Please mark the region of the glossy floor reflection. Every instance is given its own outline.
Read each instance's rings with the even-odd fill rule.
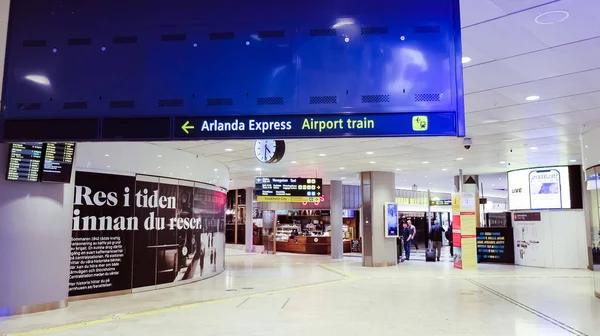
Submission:
[[[219,276],[190,285],[132,295],[70,303],[67,309],[0,320],[0,334],[33,335],[45,328],[64,327],[49,330],[51,335],[167,335],[190,334],[216,335],[518,335],[600,335],[600,300],[593,295],[592,272],[583,270],[552,270],[507,266],[482,265],[477,271],[454,270],[450,262],[430,263],[414,260],[390,268],[364,268],[360,266],[360,258],[350,257],[336,263],[327,257],[283,254],[273,255],[246,255],[231,250],[227,260],[228,271]]]

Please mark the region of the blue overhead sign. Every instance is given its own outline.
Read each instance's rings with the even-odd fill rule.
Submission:
[[[174,139],[255,139],[312,138],[327,137],[331,138],[340,137],[411,136],[454,136],[456,132],[453,113],[441,113],[419,114],[402,113],[397,115],[391,114],[362,114],[340,115],[304,116],[265,116],[243,117],[206,117],[176,118],[174,125]]]
[[[233,0],[207,1],[178,0],[145,2],[143,7],[124,5],[122,0],[105,0],[101,4],[47,1],[41,6],[39,0],[11,1],[1,115],[0,140],[148,140],[424,136],[465,136],[459,0],[348,0],[342,1],[326,0],[312,4],[299,0],[274,3],[268,0],[243,1]]]

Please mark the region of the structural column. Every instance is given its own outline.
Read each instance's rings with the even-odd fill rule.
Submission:
[[[362,248],[363,258],[363,266],[369,267],[392,266],[397,264],[396,238],[385,238],[385,202],[395,202],[395,174],[390,172],[361,172],[362,204],[361,215],[363,244]]]
[[[0,316],[30,313],[65,307],[67,303],[69,284],[71,242],[71,226],[73,210],[73,184],[61,184],[26,182],[13,182],[5,180],[9,145],[0,143],[0,197]]]
[[[245,253],[254,253],[253,238],[253,210],[254,188],[246,188],[245,191],[246,195],[245,196]]]
[[[452,226],[453,231],[454,261],[454,267],[461,269],[477,269],[477,261],[476,228],[480,226],[480,222],[479,217],[480,213],[479,198],[479,180],[477,175],[463,175],[461,169],[459,175],[454,178],[456,192],[452,199],[453,203]]]
[[[330,202],[331,224],[331,255],[333,259],[343,259],[343,242],[342,213],[343,209],[342,202],[343,202],[342,195],[342,181],[330,181]]]

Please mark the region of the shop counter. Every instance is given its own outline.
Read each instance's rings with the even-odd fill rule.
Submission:
[[[299,236],[295,239],[290,239],[286,242],[278,241],[276,245],[276,252],[286,252],[308,254],[319,254],[326,255],[331,254],[331,237],[325,236]],[[350,252],[351,246],[351,241],[344,241],[343,245],[344,253]]]

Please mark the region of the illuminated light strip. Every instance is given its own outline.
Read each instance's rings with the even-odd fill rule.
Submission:
[[[35,330],[18,333],[14,333],[6,334],[6,336],[24,336],[39,335],[61,331],[74,329],[121,320],[148,316],[198,307],[205,304],[213,304],[242,299],[246,299],[259,297],[302,289],[312,288],[325,285],[343,282],[356,279],[353,275],[346,273],[324,264],[319,267],[335,273],[343,277],[342,279],[330,280],[311,284],[301,285],[260,293],[209,300],[176,306],[145,311],[137,313],[129,313],[107,318],[102,318],[94,320]]]

